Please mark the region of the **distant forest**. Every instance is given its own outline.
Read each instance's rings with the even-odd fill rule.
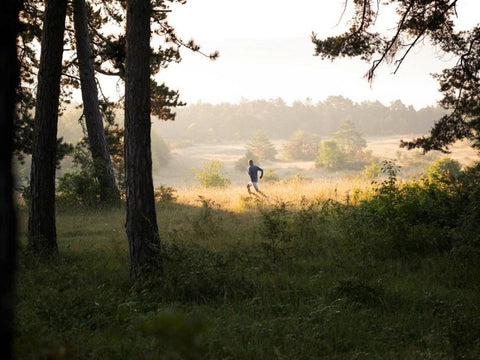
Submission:
[[[445,110],[438,106],[424,108],[417,110],[412,106],[406,106],[399,99],[387,106],[377,101],[369,101],[358,103],[341,96],[331,96],[321,102],[313,103],[308,101],[304,102],[297,101],[290,105],[281,99],[259,100],[244,100],[239,103],[229,103],[213,104],[200,102],[176,109],[176,121],[159,122],[153,119],[157,135],[169,140],[187,140],[198,143],[204,143],[238,141],[248,141],[256,131],[260,130],[266,134],[269,139],[288,139],[297,130],[318,134],[323,139],[330,138],[333,133],[339,130],[340,125],[346,120],[352,121],[356,128],[364,137],[412,134],[423,134],[429,132],[434,122],[444,114]],[[59,120],[59,135],[69,142],[79,142],[83,136],[78,120],[81,116],[81,108],[68,107]],[[116,121],[123,125],[123,111],[117,111]]]
[[[427,133],[435,122],[444,114],[445,110],[439,107],[428,107],[417,110],[412,106],[406,106],[399,100],[392,102],[390,106],[386,106],[378,101],[357,103],[347,98],[340,96],[330,96],[326,100],[317,103],[296,101],[291,105],[286,104],[282,99],[262,100],[245,100],[235,104],[230,103],[212,104],[199,102],[176,110],[177,114],[175,121],[161,124],[160,133],[162,137],[170,139],[186,139],[196,142],[213,142],[250,139],[253,133],[259,130],[265,132],[270,139],[287,139],[297,130],[318,134],[321,138],[329,138],[333,132],[338,130],[341,123],[346,120],[352,121],[359,132],[364,136],[386,136],[400,134],[418,134]]]

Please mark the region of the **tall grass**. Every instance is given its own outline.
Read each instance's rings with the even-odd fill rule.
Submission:
[[[57,224],[60,255],[48,262],[39,261],[25,249],[25,221],[21,226],[15,330],[15,358],[20,359],[477,359],[480,354],[480,310],[478,303],[480,292],[480,240],[477,230],[480,196],[478,182],[464,180],[449,184],[398,183],[391,181],[377,187],[353,179],[345,182],[323,181],[296,183],[260,184],[271,199],[248,197],[246,188],[239,186],[216,189],[196,187],[176,189],[176,200],[160,202],[157,209],[159,227],[161,231],[163,272],[141,282],[134,282],[128,275],[128,246],[123,226],[125,215],[123,209],[109,210],[76,209],[59,210]]]
[[[351,199],[361,193],[365,195],[371,192],[371,181],[351,176],[353,177],[337,178],[333,179],[325,178],[320,178],[312,180],[300,181],[261,182],[260,187],[273,201],[298,202],[303,198],[310,201],[317,200],[325,200],[330,199],[341,202]],[[234,211],[240,211],[244,209],[244,202],[249,200],[246,184],[244,186],[238,185],[217,188],[213,187],[191,186],[178,188],[178,202],[189,205],[198,206],[198,195],[203,196],[205,198],[212,199],[224,209]]]

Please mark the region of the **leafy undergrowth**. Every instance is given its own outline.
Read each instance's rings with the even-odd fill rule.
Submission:
[[[480,195],[478,171],[471,169],[454,181],[412,182],[398,185],[395,170],[363,200],[338,202],[324,199],[299,199],[295,202],[252,203],[237,212],[223,210],[214,200],[201,198],[197,207],[174,202],[159,204],[158,216],[163,242],[162,253],[163,274],[154,274],[141,282],[133,282],[128,273],[128,248],[123,228],[124,214],[122,210],[87,210],[58,212],[59,257],[46,262],[39,261],[21,246],[18,265],[15,340],[15,359],[478,359],[480,355],[480,237],[478,230]]]

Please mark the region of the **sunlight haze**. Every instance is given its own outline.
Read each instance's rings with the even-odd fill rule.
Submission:
[[[244,99],[265,99],[282,98],[288,103],[310,99],[315,102],[320,101],[331,95],[342,95],[357,102],[378,100],[386,104],[398,99],[417,108],[436,104],[440,97],[437,83],[431,75],[448,66],[453,60],[449,57],[444,57],[435,49],[427,45],[415,48],[395,76],[391,66],[381,66],[372,85],[363,78],[370,65],[357,59],[340,59],[333,62],[313,56],[314,47],[310,39],[312,31],[323,37],[341,33],[347,29],[350,18],[349,11],[342,17],[344,1],[315,1],[303,0],[294,2],[282,0],[243,1],[239,2],[220,0],[192,0],[183,5],[172,6],[168,21],[175,27],[179,35],[186,40],[193,38],[202,48],[203,52],[208,53],[218,50],[221,55],[215,62],[182,48],[182,63],[172,64],[160,73],[158,79],[174,89],[179,89],[183,101],[194,103],[199,101],[215,103],[240,101]],[[480,3],[476,0],[463,0],[458,3],[459,27],[472,25],[480,9]],[[381,24],[390,25],[391,14],[383,10],[384,17]]]

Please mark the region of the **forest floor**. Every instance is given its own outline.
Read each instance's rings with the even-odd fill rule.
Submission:
[[[480,239],[474,209],[479,200],[454,201],[452,191],[441,187],[423,188],[415,184],[398,191],[389,188],[377,192],[368,182],[316,181],[271,185],[269,201],[247,195],[243,186],[232,185],[222,189],[208,189],[197,186],[177,188],[176,200],[157,204],[157,218],[162,244],[158,270],[153,269],[148,277],[136,281],[130,277],[128,245],[124,227],[125,209],[89,209],[78,205],[57,209],[58,257],[42,260],[28,252],[26,245],[27,209],[19,208],[19,241],[15,322],[15,359],[143,360],[152,359],[366,359],[437,359],[480,359],[480,309],[478,305],[480,294]]]

